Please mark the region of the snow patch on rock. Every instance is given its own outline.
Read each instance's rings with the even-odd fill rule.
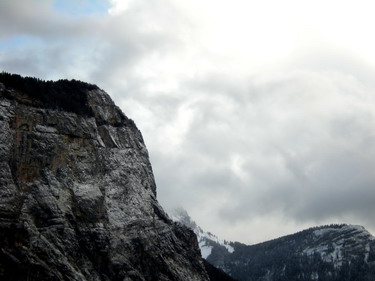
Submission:
[[[207,259],[215,245],[224,246],[229,253],[234,253],[234,249],[227,240],[220,239],[215,235],[209,232],[203,231],[202,228],[197,225],[196,222],[191,219],[186,210],[180,208],[171,211],[170,216],[173,221],[181,223],[186,226],[193,230],[196,235],[203,258]]]

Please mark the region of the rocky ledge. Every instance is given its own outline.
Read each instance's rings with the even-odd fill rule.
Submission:
[[[209,280],[200,253],[194,233],[183,226],[172,223],[156,200],[156,187],[147,151],[141,134],[132,120],[127,118],[104,91],[95,86],[78,81],[61,80],[56,82],[44,81],[1,73],[0,80],[0,280],[160,280]]]

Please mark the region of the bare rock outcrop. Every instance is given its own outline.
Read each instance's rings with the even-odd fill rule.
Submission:
[[[0,280],[184,280],[209,280],[202,261],[194,233],[181,225],[174,224],[167,216],[156,200],[156,187],[147,151],[141,134],[132,120],[127,118],[104,91],[93,85],[77,81],[60,80],[54,83],[2,73],[0,81],[0,274]]]

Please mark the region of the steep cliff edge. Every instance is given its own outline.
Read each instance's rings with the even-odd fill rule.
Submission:
[[[77,81],[46,82],[2,73],[0,77],[0,271],[0,280],[209,280],[202,261],[194,233],[186,228],[170,221],[156,200],[156,188],[147,150],[140,132],[132,121],[124,115],[105,92],[96,86]]]

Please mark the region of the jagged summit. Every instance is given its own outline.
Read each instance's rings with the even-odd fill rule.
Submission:
[[[220,239],[215,235],[209,232],[206,232],[200,227],[191,218],[188,214],[187,211],[182,208],[177,208],[172,210],[169,214],[173,220],[182,224],[188,227],[193,230],[197,237],[200,249],[201,249],[202,257],[206,259],[211,255],[212,250],[214,247],[219,248],[230,253],[234,251],[232,243],[225,240]]]
[[[2,73],[0,77],[0,274],[0,280],[28,280],[32,281],[69,280],[91,281],[118,280],[124,281],[137,280],[174,280],[209,281],[208,276],[201,258],[196,238],[192,231],[171,221],[156,200],[156,187],[148,153],[141,134],[132,121],[126,117],[105,92],[97,87],[83,82],[63,80],[52,82]]]
[[[177,208],[176,208],[169,212],[168,213],[172,220],[176,222],[178,222],[188,227],[194,231],[195,232],[201,232],[202,230],[196,223],[196,222],[192,220],[187,211],[181,207]]]
[[[194,232],[197,237],[202,256],[206,260],[211,253],[213,248],[219,248],[223,251],[230,253],[234,250],[230,242],[220,239],[212,233],[203,231],[201,227],[199,227],[195,221],[193,221],[186,210],[180,207],[181,208],[176,208],[170,211],[169,215],[175,223],[181,224],[189,228]],[[205,262],[206,268],[210,276],[211,280],[226,281],[233,281],[236,280],[231,277],[215,267],[207,261]]]

